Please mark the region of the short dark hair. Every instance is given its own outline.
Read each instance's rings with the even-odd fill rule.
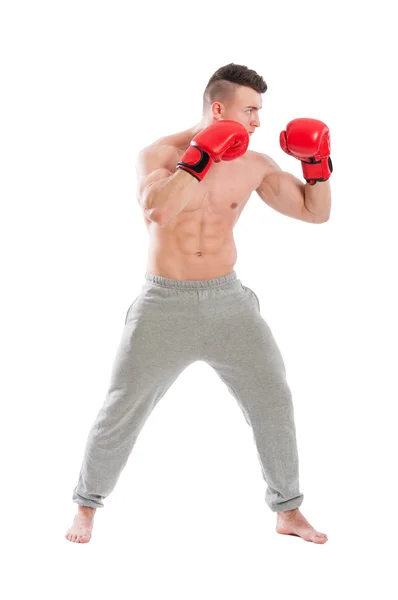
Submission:
[[[247,66],[231,63],[218,69],[211,77],[208,82],[203,94],[203,111],[217,100],[225,102],[232,98],[238,85],[250,87],[260,93],[264,93],[267,89],[267,85],[263,78],[255,71],[247,68]]]

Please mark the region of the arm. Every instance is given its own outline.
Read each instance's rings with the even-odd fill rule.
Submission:
[[[319,182],[314,186],[302,183],[299,179],[287,172],[281,170],[277,163],[267,156],[262,154],[267,170],[263,179],[256,191],[262,200],[272,208],[284,215],[310,223],[315,223],[319,224],[327,221],[330,215],[331,198],[329,181]]]
[[[137,165],[137,172],[139,184],[138,196],[141,207],[149,218],[161,225],[166,224],[181,212],[191,199],[196,187],[203,179],[213,163],[237,158],[245,153],[249,142],[249,136],[244,126],[233,120],[221,120],[216,121],[196,134],[180,161],[176,148],[158,145],[147,148],[140,152]]]
[[[136,165],[137,180],[138,184],[137,198],[146,217],[152,221],[162,226],[185,207],[191,199],[195,188],[199,182],[186,172],[175,168],[179,157],[177,151],[172,146],[150,146],[144,149],[139,153]]]

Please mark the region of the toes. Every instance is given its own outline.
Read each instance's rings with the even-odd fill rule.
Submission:
[[[81,535],[69,532],[65,533],[65,538],[69,541],[76,543],[81,543],[89,541],[89,535]]]
[[[89,532],[78,534],[70,532],[65,533],[65,538],[69,541],[76,543],[86,543],[90,540],[91,536]]]

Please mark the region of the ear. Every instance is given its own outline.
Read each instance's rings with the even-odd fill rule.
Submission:
[[[225,111],[224,105],[219,102],[214,102],[212,105],[211,109],[213,117],[217,119],[218,118],[222,118]]]

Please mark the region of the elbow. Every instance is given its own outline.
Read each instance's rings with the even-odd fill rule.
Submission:
[[[161,216],[157,210],[153,208],[152,209],[148,208],[143,211],[146,218],[152,222],[157,223],[155,224],[161,225]]]
[[[147,189],[147,193],[142,195],[138,199],[140,205],[144,214],[145,218],[159,225],[162,225],[163,218],[160,212],[157,208],[153,206],[152,202]]]
[[[152,205],[144,204],[144,208],[143,208],[146,218],[150,220],[151,222],[155,223],[160,227],[164,227],[170,220],[166,214],[164,210],[160,210],[160,207],[157,208]]]
[[[144,209],[144,214],[147,219],[161,227],[162,227],[168,222],[165,218],[164,214],[163,214],[158,210],[154,208],[150,208],[148,209]]]
[[[322,224],[328,222],[330,215],[331,214],[325,215],[319,215],[309,212],[307,212],[307,218],[308,222],[315,224]]]

